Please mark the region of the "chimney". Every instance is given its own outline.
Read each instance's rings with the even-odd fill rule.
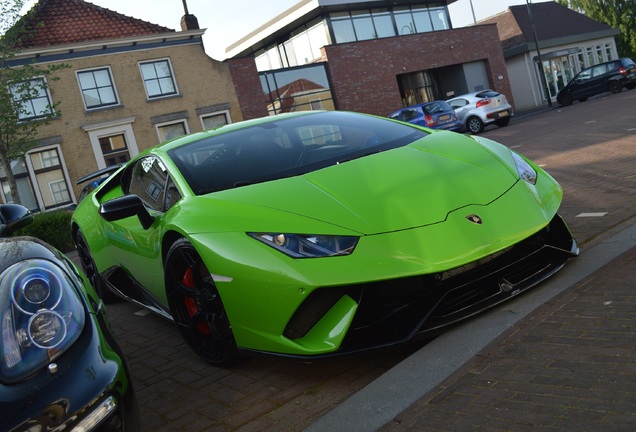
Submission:
[[[200,28],[196,16],[189,14],[185,14],[181,19],[181,28],[183,31],[199,29]]]
[[[181,28],[183,31],[192,30],[200,29],[197,18],[193,15],[189,14],[187,5],[186,0],[182,0],[183,5],[185,14],[181,19]]]

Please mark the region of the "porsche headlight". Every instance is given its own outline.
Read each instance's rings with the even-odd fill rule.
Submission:
[[[358,237],[348,236],[312,235],[293,234],[283,233],[247,233],[252,237],[294,258],[312,258],[348,255],[352,253],[358,241]]]
[[[536,172],[524,158],[515,152],[511,152],[516,166],[521,179],[531,184],[536,184],[537,176]]]
[[[0,320],[2,335],[2,343],[0,353],[0,371],[4,382],[15,382],[31,374],[45,366],[72,345],[79,336],[85,324],[85,316],[83,304],[73,286],[73,282],[61,268],[52,262],[40,259],[30,259],[15,264],[4,270],[0,276]]]

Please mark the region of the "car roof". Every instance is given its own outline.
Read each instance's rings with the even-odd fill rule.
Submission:
[[[447,102],[459,99],[474,99],[478,98],[480,94],[488,92],[492,92],[494,93],[501,94],[500,92],[490,89],[485,89],[478,91],[464,94],[450,98],[445,102]]]

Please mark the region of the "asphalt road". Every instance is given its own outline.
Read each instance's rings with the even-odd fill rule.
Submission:
[[[249,358],[232,368],[215,368],[198,359],[186,346],[171,323],[127,303],[108,305],[111,324],[129,362],[140,404],[143,428],[147,431],[295,431],[305,429],[331,412],[368,385],[385,377],[397,365],[417,354],[422,345],[418,344],[347,358],[310,362],[303,362],[272,358]],[[561,211],[581,247],[582,253],[609,238],[631,223],[636,214],[636,90],[600,97],[565,108],[555,108],[513,119],[509,126],[502,128],[488,127],[482,136],[498,141],[531,158],[554,176],[563,185],[565,197]]]

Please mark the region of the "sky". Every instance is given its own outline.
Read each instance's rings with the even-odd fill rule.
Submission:
[[[227,47],[255,29],[296,4],[299,0],[186,0],[189,13],[196,16],[201,29],[207,29],[203,37],[204,46],[208,55],[217,60],[223,60],[227,57],[225,51]],[[184,13],[183,0],[86,0],[89,2],[122,14],[180,31],[180,20]],[[458,0],[449,6],[451,21],[454,28],[462,27],[473,23],[473,15],[471,11],[471,1],[477,21],[504,11],[511,5],[526,5],[526,0]],[[25,5],[27,10],[35,4],[38,0],[26,0]],[[554,0],[528,0],[533,3]]]

